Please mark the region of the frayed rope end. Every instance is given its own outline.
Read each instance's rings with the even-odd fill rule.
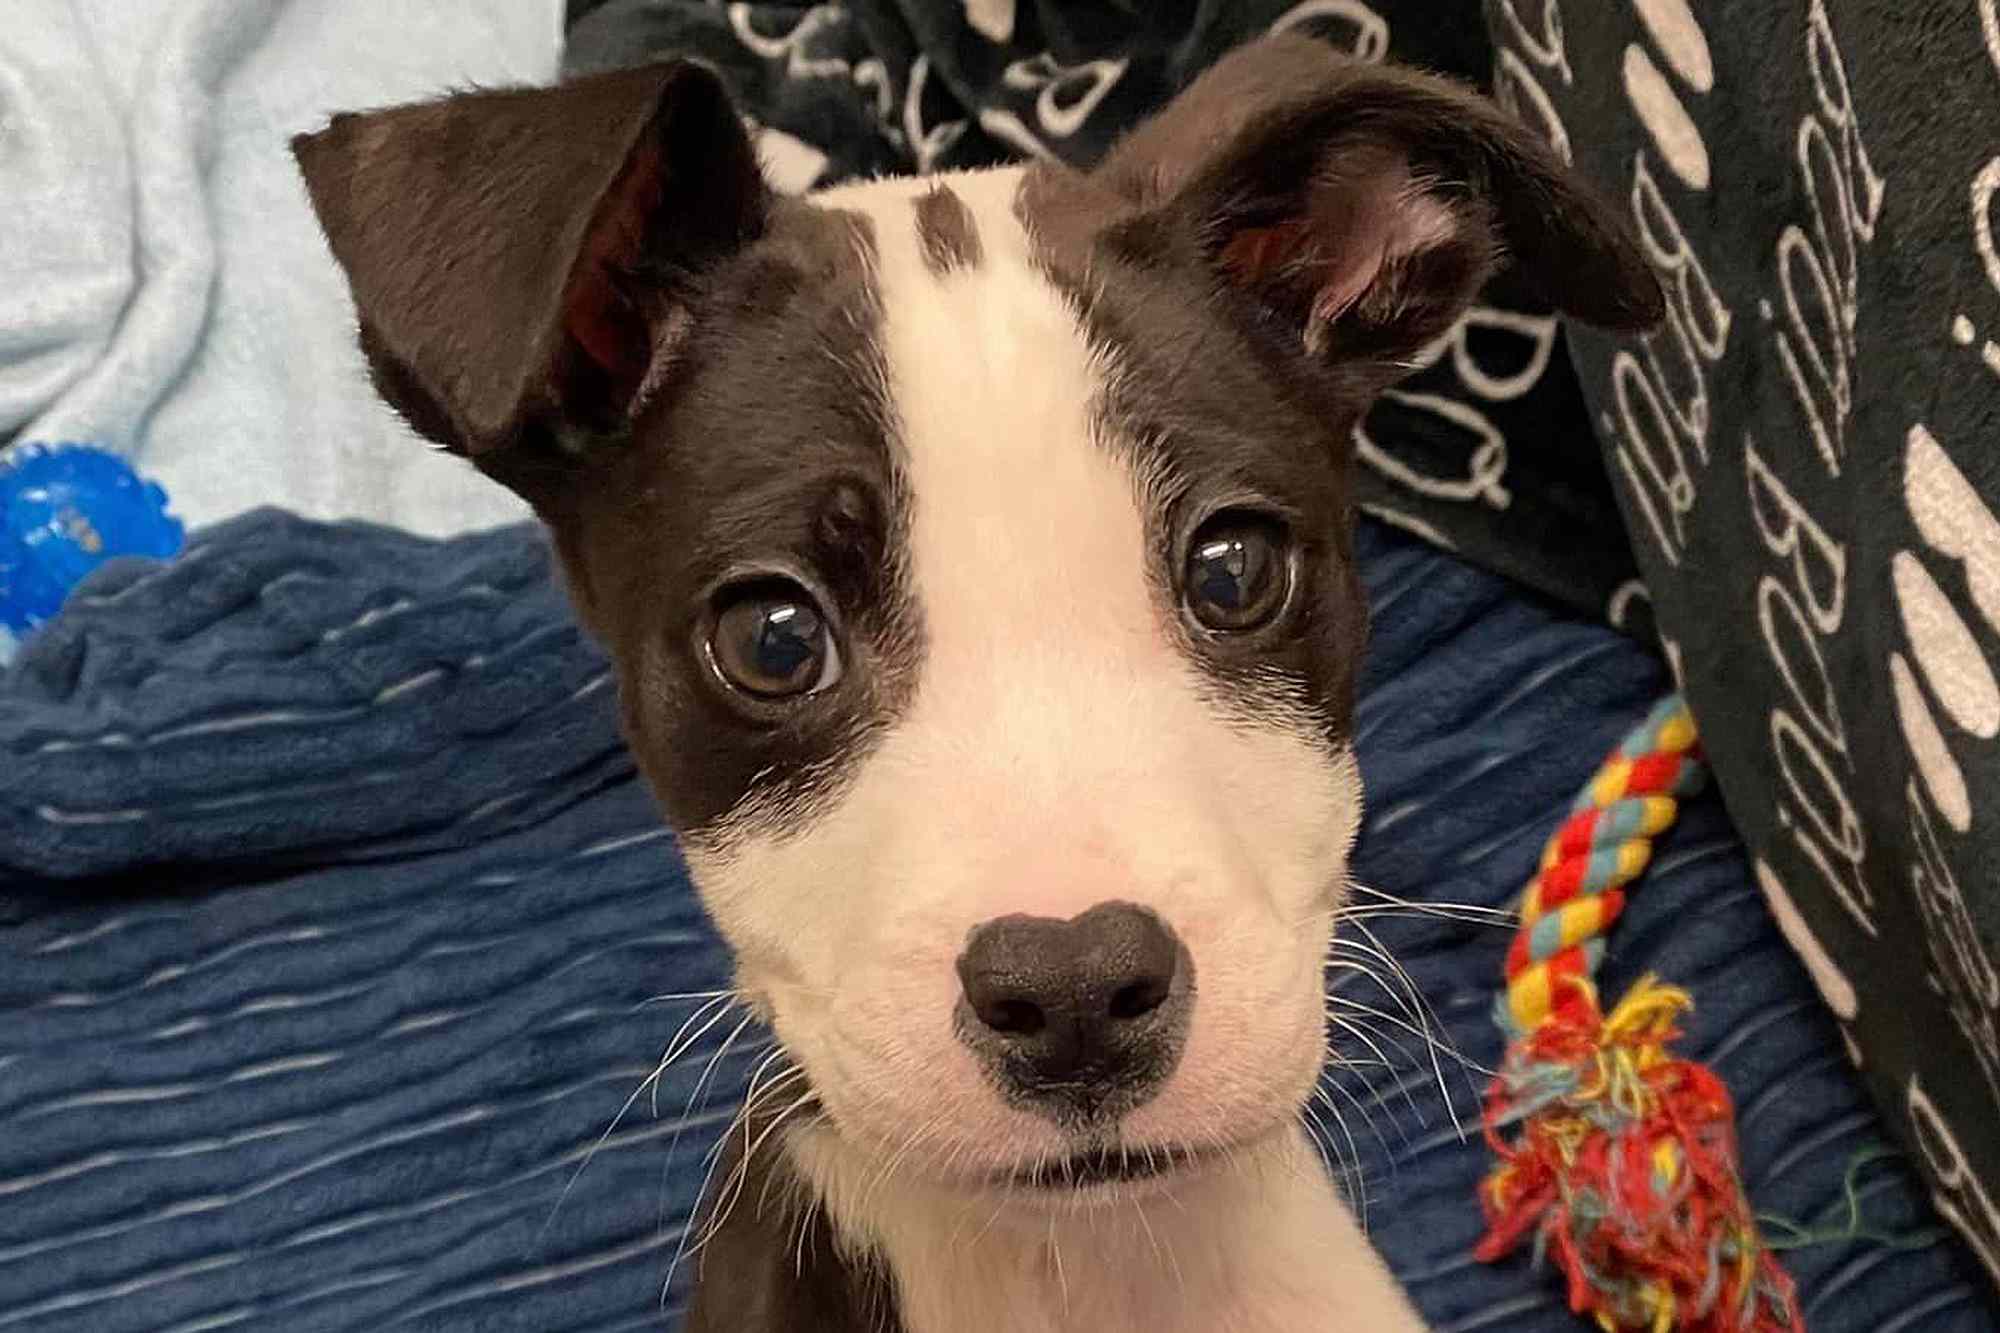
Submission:
[[[1475,1254],[1490,1263],[1531,1239],[1537,1259],[1552,1259],[1567,1281],[1570,1308],[1611,1333],[1802,1333],[1804,1324],[1792,1283],[1763,1242],[1737,1174],[1732,1102],[1720,1081],[1705,1067],[1670,1054],[1680,1015],[1692,1004],[1686,992],[1647,977],[1602,1019],[1594,1004],[1563,1006],[1532,1031],[1517,1034],[1488,1095],[1487,1137],[1499,1162],[1481,1191],[1489,1228]]]

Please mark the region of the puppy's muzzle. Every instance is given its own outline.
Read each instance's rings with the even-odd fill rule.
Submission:
[[[1107,901],[1067,921],[1021,915],[998,918],[975,927],[956,966],[963,986],[954,1021],[958,1037],[977,1054],[1007,1101],[1078,1128],[1105,1124],[1147,1102],[1170,1076],[1184,1047],[1194,995],[1192,957],[1173,930],[1152,911],[1132,904]]]

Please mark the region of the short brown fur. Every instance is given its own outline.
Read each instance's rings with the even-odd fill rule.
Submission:
[[[916,200],[914,206],[916,227],[925,264],[932,274],[941,277],[955,270],[977,268],[983,260],[983,248],[975,220],[969,208],[947,185],[940,183]]]

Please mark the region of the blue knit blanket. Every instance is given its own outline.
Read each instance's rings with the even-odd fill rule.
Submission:
[[[728,967],[619,740],[607,666],[566,614],[540,537],[518,528],[438,544],[374,527],[318,525],[267,510],[207,531],[177,565],[109,567],[0,679],[0,1330],[608,1330],[670,1327],[687,1269],[666,1289],[709,1153],[766,1046],[704,995],[727,985]],[[1564,619],[1491,576],[1377,527],[1361,541],[1376,616],[1358,732],[1370,800],[1349,947],[1329,973],[1356,1066],[1329,1093],[1346,1124],[1324,1126],[1375,1235],[1437,1329],[1505,1333],[1577,1330],[1548,1274],[1475,1264],[1478,1070],[1499,1054],[1489,1019],[1507,933],[1465,911],[1411,910],[1391,903],[1508,905],[1578,783],[1669,684],[1654,658],[1612,631]],[[1718,804],[1692,802],[1617,928],[1607,984],[1656,968],[1698,997],[1689,1046],[1737,1091],[1749,1188],[1760,1209],[1825,1235],[1788,1256],[1815,1331],[2000,1329],[1972,1268],[1891,1155],[1811,986],[1778,937]],[[664,1051],[685,1030],[688,1051],[634,1100]]]

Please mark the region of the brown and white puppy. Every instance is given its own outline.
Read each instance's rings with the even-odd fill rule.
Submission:
[[[1045,164],[776,197],[717,79],[688,62],[341,118],[295,147],[334,254],[349,274],[377,386],[419,431],[527,497],[554,533],[579,612],[616,658],[628,736],[739,966],[739,989],[783,1043],[803,1106],[746,1162],[703,1260],[695,1330],[1290,1332],[1417,1329],[1419,1321],[1342,1207],[1298,1125],[1324,1056],[1322,968],[1362,803],[1349,737],[1365,616],[1350,548],[1349,437],[1356,419],[1508,260],[1547,302],[1599,325],[1645,327],[1660,313],[1656,284],[1620,222],[1494,106],[1437,79],[1353,63],[1301,38],[1260,42],[1230,55],[1088,174]]]

